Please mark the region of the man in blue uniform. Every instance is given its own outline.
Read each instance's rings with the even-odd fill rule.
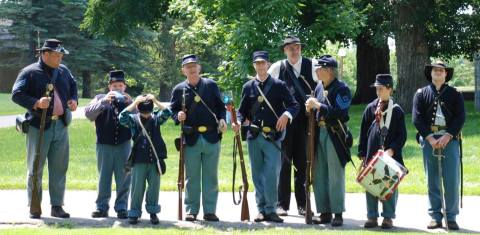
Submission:
[[[268,73],[274,78],[280,79],[286,83],[287,87],[299,104],[300,110],[297,116],[293,119],[291,124],[287,127],[285,139],[282,142],[282,147],[286,155],[286,159],[291,159],[296,169],[294,173],[294,189],[298,212],[301,215],[305,215],[306,197],[306,190],[305,186],[306,180],[306,161],[307,117],[305,111],[305,102],[308,96],[312,94],[317,84],[317,76],[315,72],[315,68],[316,60],[307,58],[302,56],[302,50],[303,44],[297,36],[287,36],[284,40],[281,49],[287,58],[276,62],[269,68]],[[291,172],[292,166],[289,161],[283,161],[280,176],[278,194],[279,201],[277,207],[278,214],[282,216],[286,216],[290,208],[291,188]]]
[[[374,155],[382,148],[387,154],[403,166],[402,149],[406,141],[407,136],[407,132],[405,124],[404,112],[399,105],[395,104],[391,98],[393,91],[393,77],[389,74],[377,74],[376,81],[373,85],[376,89],[377,99],[368,104],[363,114],[360,131],[358,151],[358,155],[364,164],[371,160]],[[381,227],[384,229],[392,229],[398,196],[398,190],[397,188],[390,199],[382,202],[383,208],[382,215],[384,218]],[[365,228],[373,228],[378,226],[377,218],[379,217],[378,208],[379,199],[367,192],[366,191],[367,209],[367,221],[364,225]]]
[[[115,175],[116,189],[116,198],[114,208],[117,213],[117,217],[121,219],[127,219],[128,194],[130,185],[130,175],[125,174],[124,167],[131,150],[131,145],[130,141],[131,135],[130,130],[119,123],[118,114],[132,102],[131,97],[125,92],[126,86],[125,79],[125,75],[122,70],[118,70],[109,72],[109,83],[108,87],[109,91],[107,94],[98,94],[85,108],[85,116],[91,121],[95,122],[97,142],[96,146],[97,164],[97,169],[99,173],[98,194],[96,202],[96,209],[92,214],[92,218],[108,217],[109,203],[111,195],[112,175]]]
[[[438,61],[425,67],[425,74],[426,78],[430,84],[418,90],[414,97],[412,114],[413,122],[418,132],[417,137],[421,145],[423,151],[424,163],[428,184],[429,212],[432,220],[427,227],[433,229],[442,227],[442,212],[441,197],[445,197],[447,227],[452,230],[458,230],[459,226],[456,222],[456,216],[459,212],[459,170],[460,166],[459,135],[464,124],[465,120],[465,112],[463,96],[454,88],[446,84],[453,76],[453,68],[449,68],[442,61]],[[439,169],[437,157],[432,153],[439,150],[443,152],[444,157],[441,161],[441,167],[444,175],[439,175]],[[443,180],[444,195],[439,194],[441,193],[440,176]]]
[[[255,78],[249,81],[243,86],[241,103],[237,114],[239,123],[232,123],[234,130],[238,132],[242,124],[248,129],[247,136],[247,140],[253,180],[255,189],[256,201],[259,214],[255,219],[256,222],[266,221],[279,222],[284,222],[276,213],[277,197],[277,188],[282,159],[281,152],[281,142],[284,137],[286,127],[295,117],[299,111],[299,106],[286,86],[284,82],[271,77],[267,72],[268,66],[268,53],[265,51],[257,51],[253,53],[253,65],[257,74]]]
[[[40,53],[39,61],[22,69],[17,78],[12,89],[12,100],[28,110],[26,116],[30,123],[26,139],[27,145],[27,162],[28,174],[27,181],[28,201],[30,206],[32,192],[35,183],[41,199],[42,173],[45,162],[48,158],[49,185],[50,201],[52,206],[51,215],[55,217],[66,218],[71,216],[63,210],[65,188],[69,157],[69,149],[68,126],[71,121],[71,111],[76,111],[78,102],[76,81],[68,68],[61,63],[64,54],[68,54],[67,50],[63,48],[62,42],[56,39],[49,39],[44,42],[43,47],[39,49]],[[39,134],[41,114],[43,109],[47,109],[45,129],[40,155],[37,182],[33,182],[35,156]],[[48,97],[43,97],[46,91],[47,84],[52,84],[53,88]],[[40,218],[41,212],[30,213],[30,218]]]
[[[187,55],[182,58],[182,72],[188,79],[176,85],[172,92],[171,103],[171,107],[173,114],[173,118],[176,123],[184,122],[185,145],[185,169],[186,179],[185,200],[187,216],[186,214],[186,221],[195,221],[199,212],[200,206],[200,197],[202,193],[203,217],[205,221],[220,221],[216,215],[216,208],[218,196],[218,168],[221,138],[227,127],[225,122],[226,110],[217,85],[213,80],[206,78],[202,78],[200,75],[201,68],[196,55]],[[185,100],[186,112],[182,112],[182,106],[183,94],[185,94]]]
[[[351,161],[350,149],[351,145],[351,135],[345,123],[349,120],[348,110],[351,102],[351,95],[350,90],[345,83],[337,79],[337,71],[338,63],[331,55],[323,55],[318,61],[316,73],[324,85],[318,85],[315,90],[314,97],[309,98],[306,103],[306,107],[308,111],[314,109],[316,110],[316,118],[318,125],[317,153],[314,162],[314,178],[313,189],[314,189],[317,212],[321,213],[319,218],[314,218],[314,223],[324,224],[329,223],[333,226],[341,226],[343,222],[342,214],[345,210],[345,166],[348,161]],[[327,96],[324,95],[323,88],[328,92]],[[332,213],[336,215],[332,221]]]

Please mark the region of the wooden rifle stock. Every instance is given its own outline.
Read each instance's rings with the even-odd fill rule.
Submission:
[[[307,151],[306,174],[306,195],[305,218],[305,224],[312,224],[312,213],[310,195],[310,187],[313,181],[313,167],[315,142],[315,120],[314,113],[311,111],[307,113],[308,117],[308,121],[307,142]]]
[[[182,198],[184,186],[185,175],[184,170],[184,140],[185,136],[183,131],[184,121],[181,121],[181,130],[180,141],[179,162],[179,167],[177,183],[178,191],[178,220],[183,220],[183,200]],[[185,88],[183,88],[182,95],[182,105],[181,109],[184,114],[186,109],[185,100]]]
[[[242,181],[243,185],[239,189],[242,190],[241,209],[241,221],[249,221],[250,219],[249,208],[248,204],[247,195],[249,187],[244,158],[241,138],[239,133],[235,131],[235,137],[234,141],[236,141],[236,145],[238,150],[240,160],[240,164],[242,177]],[[231,103],[227,105],[227,107],[231,115],[232,124],[233,123],[237,123],[236,112],[235,108],[232,102]]]

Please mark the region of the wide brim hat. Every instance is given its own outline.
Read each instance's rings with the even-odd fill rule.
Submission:
[[[289,45],[290,44],[294,44],[301,45],[302,49],[305,45],[305,44],[301,42],[299,38],[295,36],[290,36],[292,35],[288,36],[284,39],[282,45],[281,43],[280,48],[283,52],[285,46]]]
[[[35,50],[40,51],[51,51],[69,55],[69,51],[65,49],[62,45],[62,41],[55,39],[46,39],[42,47],[38,49]]]
[[[454,70],[454,68],[449,67],[448,68],[446,64],[440,61],[438,61],[431,64],[426,65],[424,70],[424,74],[426,78],[427,81],[432,82],[432,79],[431,72],[434,67],[437,68],[443,68],[446,70],[447,74],[445,82],[447,82],[451,80],[453,76]]]

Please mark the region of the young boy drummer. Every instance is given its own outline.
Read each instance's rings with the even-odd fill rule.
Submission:
[[[367,105],[362,118],[358,151],[358,156],[366,163],[375,155],[378,150],[382,149],[400,164],[404,165],[402,157],[402,149],[406,141],[407,134],[404,119],[404,113],[400,106],[394,104],[391,98],[393,90],[393,80],[391,75],[387,74],[377,74],[376,81],[373,85],[376,89],[377,99]],[[393,227],[393,220],[395,217],[395,212],[398,195],[398,190],[396,190],[390,199],[382,202],[383,208],[382,217],[384,217],[381,227],[385,229],[389,229]],[[373,228],[378,226],[377,218],[379,217],[378,208],[378,198],[366,192],[367,208],[367,217],[368,219],[364,225],[365,228]]]
[[[166,170],[166,166],[164,160],[167,156],[166,146],[160,131],[160,127],[172,114],[171,109],[165,108],[153,95],[149,94],[144,96],[138,96],[133,103],[123,110],[120,114],[120,123],[130,129],[132,133],[133,145],[127,168],[132,165],[131,205],[128,214],[130,224],[137,224],[142,212],[141,208],[146,185],[148,183],[146,191],[146,209],[150,216],[150,220],[152,224],[158,224],[159,220],[156,214],[160,212],[160,206],[158,203],[160,183],[160,175],[164,174]],[[153,111],[154,103],[160,110]],[[135,114],[132,113],[136,108],[139,113]]]

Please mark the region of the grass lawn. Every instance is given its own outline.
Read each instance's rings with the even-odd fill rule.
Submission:
[[[210,234],[268,234],[274,235],[281,234],[344,234],[350,235],[365,234],[386,234],[382,231],[368,231],[362,230],[354,231],[344,230],[308,229],[277,228],[260,229],[252,230],[248,229],[242,230],[237,230],[219,231],[211,228],[201,229],[183,229],[161,228],[156,229],[150,228],[135,229],[127,228],[121,228],[81,229],[36,228],[34,229],[12,229],[0,230],[4,235],[17,234],[21,235],[23,234],[28,235],[33,233],[37,235],[47,234],[49,235],[78,234],[101,235],[107,235],[111,234],[122,235],[134,235],[167,234],[171,235],[182,234],[193,234],[197,235]],[[395,234],[428,234],[430,233],[408,232],[395,232]],[[453,235],[458,233],[449,233]]]
[[[95,136],[93,124],[85,120],[74,120],[70,129],[70,144],[71,148],[69,169],[67,179],[67,189],[86,189],[95,190],[97,183],[95,148]],[[0,166],[0,189],[25,189],[26,168],[25,157],[25,137],[15,131],[13,127],[8,128],[0,128],[0,142],[2,146],[0,150],[0,158],[3,162]],[[474,113],[473,102],[467,102],[467,122],[464,129],[464,167],[465,191],[466,195],[480,195],[480,163],[479,159],[480,151],[480,132],[478,128],[480,117],[480,113]],[[426,193],[426,186],[421,151],[414,138],[415,131],[411,121],[411,115],[406,117],[408,130],[408,140],[404,149],[404,159],[411,173],[405,178],[400,187],[402,193],[422,194]],[[172,121],[168,121],[162,128],[162,133],[166,141],[168,150],[167,171],[162,179],[161,190],[176,191],[177,187],[176,183],[178,168],[178,153],[174,148],[173,139],[179,135],[179,127],[174,125]],[[231,191],[232,167],[232,148],[233,136],[231,130],[223,137],[219,174],[220,191]],[[353,155],[356,156],[360,120],[364,105],[351,107],[351,121],[349,125],[352,129],[355,140],[352,150]],[[356,173],[351,164],[347,164],[347,177],[347,192],[359,192],[363,191],[355,181]],[[240,168],[237,168],[237,186],[241,181]],[[251,175],[248,163],[248,158],[246,155],[248,174],[251,181]],[[44,174],[44,184],[46,189],[48,174]],[[355,156],[356,166],[360,163]],[[252,182],[250,189],[254,190]]]
[[[0,115],[11,115],[20,114],[25,112],[24,108],[18,105],[11,100],[11,94],[4,93],[0,93],[0,107],[2,107],[2,109],[0,109]],[[85,99],[81,98],[80,100],[79,98],[79,104],[80,106],[84,106],[90,102],[90,99]]]

